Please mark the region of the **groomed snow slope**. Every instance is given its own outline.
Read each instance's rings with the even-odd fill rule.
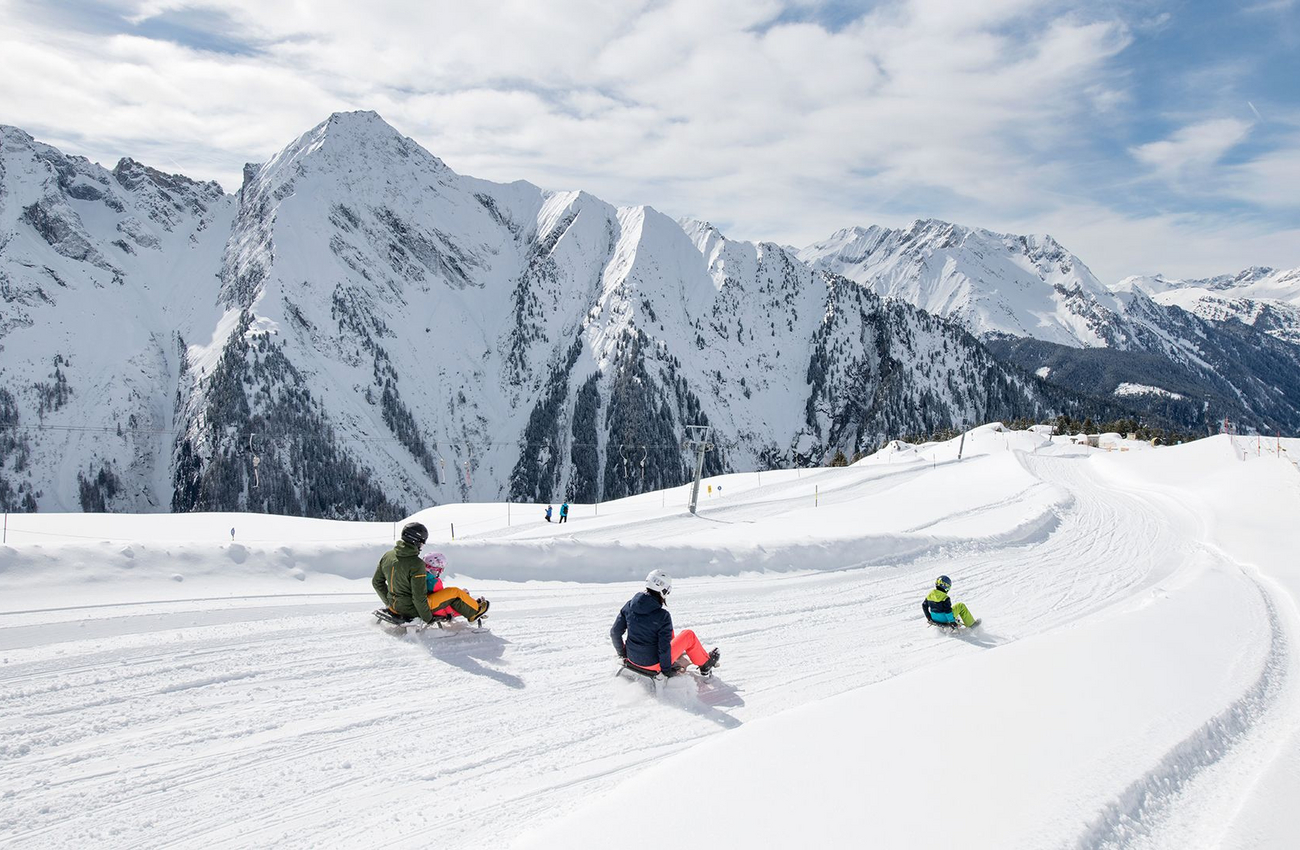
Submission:
[[[915,846],[941,813],[944,835],[972,847],[1288,846],[1283,804],[1299,789],[1300,678],[1296,677],[1296,531],[1283,520],[1300,509],[1300,471],[1275,444],[1223,437],[1174,448],[1104,452],[986,426],[967,435],[960,463],[957,443],[893,447],[849,469],[753,473],[712,479],[696,518],[683,511],[684,489],[574,509],[565,526],[542,523],[541,506],[453,505],[422,512],[464,586],[493,600],[490,633],[394,637],[373,624],[369,576],[394,528],[243,515],[10,517],[0,575],[0,842],[17,846],[506,846],[774,846]],[[662,702],[646,697],[642,684],[614,679],[606,632],[615,612],[652,565],[674,572],[673,619],[725,653],[714,680],[674,679]],[[925,628],[918,604],[940,571],[986,624],[955,638]]]

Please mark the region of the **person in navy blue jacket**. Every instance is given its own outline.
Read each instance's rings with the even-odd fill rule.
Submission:
[[[674,662],[684,656],[697,666],[700,673],[707,676],[719,665],[720,653],[718,647],[706,653],[694,632],[690,629],[674,633],[671,616],[666,607],[666,600],[671,590],[672,578],[662,570],[655,569],[647,577],[645,591],[636,595],[623,606],[615,621],[610,633],[616,651],[623,660],[643,670],[659,672],[668,677],[675,673]]]

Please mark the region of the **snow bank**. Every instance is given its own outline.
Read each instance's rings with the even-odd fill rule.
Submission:
[[[958,440],[918,447],[900,442],[850,468],[736,474],[709,479],[717,495],[703,499],[699,517],[692,517],[656,492],[600,505],[573,505],[568,524],[542,522],[543,505],[453,504],[423,510],[413,516],[432,530],[429,546],[446,552],[454,574],[490,581],[619,582],[638,579],[654,568],[666,568],[676,577],[733,576],[748,572],[822,571],[907,562],[932,554],[975,546],[1018,546],[1041,541],[1054,530],[1069,502],[1068,494],[1030,475],[1013,450],[1053,449],[1050,439],[1040,434],[1006,432],[996,423],[968,433],[963,461],[957,462]],[[273,593],[293,581],[297,593],[337,579],[366,581],[405,523],[335,522],[254,514],[215,513],[170,515],[44,514],[10,516],[9,545],[0,549],[0,570],[13,593],[26,593],[24,605],[40,605],[30,594],[48,590],[52,573],[109,588],[133,587],[155,599],[223,591],[235,578]]]

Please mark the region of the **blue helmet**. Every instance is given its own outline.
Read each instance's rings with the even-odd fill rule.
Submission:
[[[951,579],[945,575],[941,575],[936,580],[935,585],[937,589],[946,593],[950,590],[952,583]]]

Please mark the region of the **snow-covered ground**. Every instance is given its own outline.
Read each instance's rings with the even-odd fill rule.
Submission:
[[[1183,399],[1183,395],[1158,387],[1128,382],[1122,382],[1116,388],[1113,394],[1120,397],[1125,397],[1145,395],[1155,395],[1167,397],[1173,399]]]
[[[573,508],[567,525],[543,523],[541,505],[455,504],[421,512],[462,585],[493,600],[489,633],[393,636],[374,624],[370,576],[395,527],[243,515],[9,515],[0,554],[0,846],[185,846],[736,846],[917,847],[929,834],[970,847],[1292,847],[1288,805],[1300,790],[1299,531],[1300,441],[1221,437],[1158,450],[1120,439],[1103,450],[986,426],[957,441],[917,447],[899,443],[849,468],[739,474],[707,480],[698,517],[685,512],[686,488]],[[615,679],[607,631],[616,611],[653,566],[674,574],[673,620],[724,651],[714,679],[675,678],[658,701],[639,683]],[[918,604],[941,572],[985,624],[955,637],[926,628]]]

